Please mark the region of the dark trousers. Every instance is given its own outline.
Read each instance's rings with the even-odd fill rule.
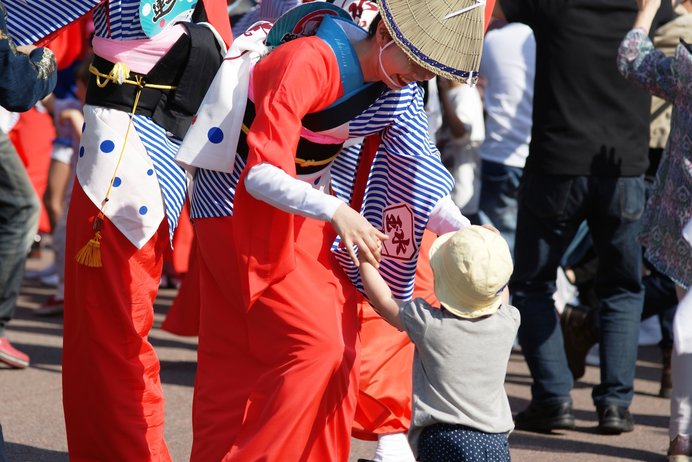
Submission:
[[[481,169],[481,180],[480,211],[487,218],[491,224],[497,228],[508,243],[512,252],[514,247],[517,216],[518,191],[523,169],[518,167],[513,167],[483,159]]]
[[[583,220],[587,221],[599,261],[595,283],[595,291],[599,299],[601,383],[593,388],[592,397],[596,405],[629,406],[633,395],[633,384],[643,293],[641,281],[641,248],[637,241],[645,199],[645,187],[642,177],[598,177],[530,174],[525,172],[521,181],[515,251],[515,268],[510,285],[514,305],[521,311],[522,321],[519,333],[520,344],[533,378],[532,403],[549,404],[571,401],[570,394],[573,382],[564,351],[562,333],[552,297],[555,290],[556,271],[562,257]]]
[[[478,462],[482,461],[503,462],[510,462],[510,454],[507,433],[486,433],[463,425],[441,424],[435,424],[425,428],[421,433],[418,446],[418,461],[423,462]]]
[[[0,424],[0,462],[8,462],[8,458],[7,453],[5,448],[4,437],[2,431],[2,427]]]
[[[4,326],[13,317],[24,271],[24,267],[30,245],[37,228],[40,208],[38,199],[24,167],[19,157],[6,134],[0,132],[0,337],[4,336]]]

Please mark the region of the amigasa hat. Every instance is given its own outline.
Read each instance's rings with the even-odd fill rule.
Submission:
[[[434,277],[434,292],[444,308],[457,316],[465,318],[475,318],[494,313],[500,305],[502,293],[513,271],[512,260],[507,242],[497,233],[483,227],[472,225],[460,230],[442,235],[432,245],[429,254]]]
[[[440,76],[459,81],[476,83],[482,50],[484,30],[485,0],[379,0],[382,19],[394,40],[407,55],[421,66]]]

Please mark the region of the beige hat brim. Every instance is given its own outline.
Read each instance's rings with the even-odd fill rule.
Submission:
[[[472,307],[462,304],[459,299],[458,292],[453,286],[453,282],[445,270],[448,266],[444,260],[446,255],[444,248],[447,243],[457,232],[451,232],[440,236],[432,243],[429,253],[430,263],[433,271],[434,281],[434,291],[437,298],[444,307],[453,314],[459,317],[473,319],[492,314],[498,310],[501,303],[501,294],[484,305]]]
[[[394,40],[409,57],[421,66],[440,76],[459,81],[475,82],[477,80],[483,43],[485,2],[473,0],[378,0],[383,21]],[[453,13],[468,10],[460,14]]]

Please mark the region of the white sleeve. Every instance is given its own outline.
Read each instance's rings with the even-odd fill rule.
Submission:
[[[330,221],[338,207],[344,203],[336,197],[324,193],[315,189],[309,184],[294,178],[279,168],[269,163],[260,163],[250,168],[245,180],[245,185],[248,193],[257,199],[265,202],[283,211],[325,221]]]
[[[456,231],[471,224],[469,220],[461,212],[459,208],[453,202],[449,194],[440,199],[432,211],[426,228],[438,235],[441,235],[450,232]]]

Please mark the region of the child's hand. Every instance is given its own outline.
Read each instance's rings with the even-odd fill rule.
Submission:
[[[381,240],[377,239],[375,244],[375,248],[373,252],[378,262],[379,262],[381,258],[381,254],[382,242]],[[365,252],[361,252],[359,248],[358,255],[358,259],[361,264],[366,263],[371,263],[368,258]]]
[[[499,230],[494,227],[493,225],[489,224],[488,224],[481,225],[481,226],[492,231],[497,234],[500,234]]]

